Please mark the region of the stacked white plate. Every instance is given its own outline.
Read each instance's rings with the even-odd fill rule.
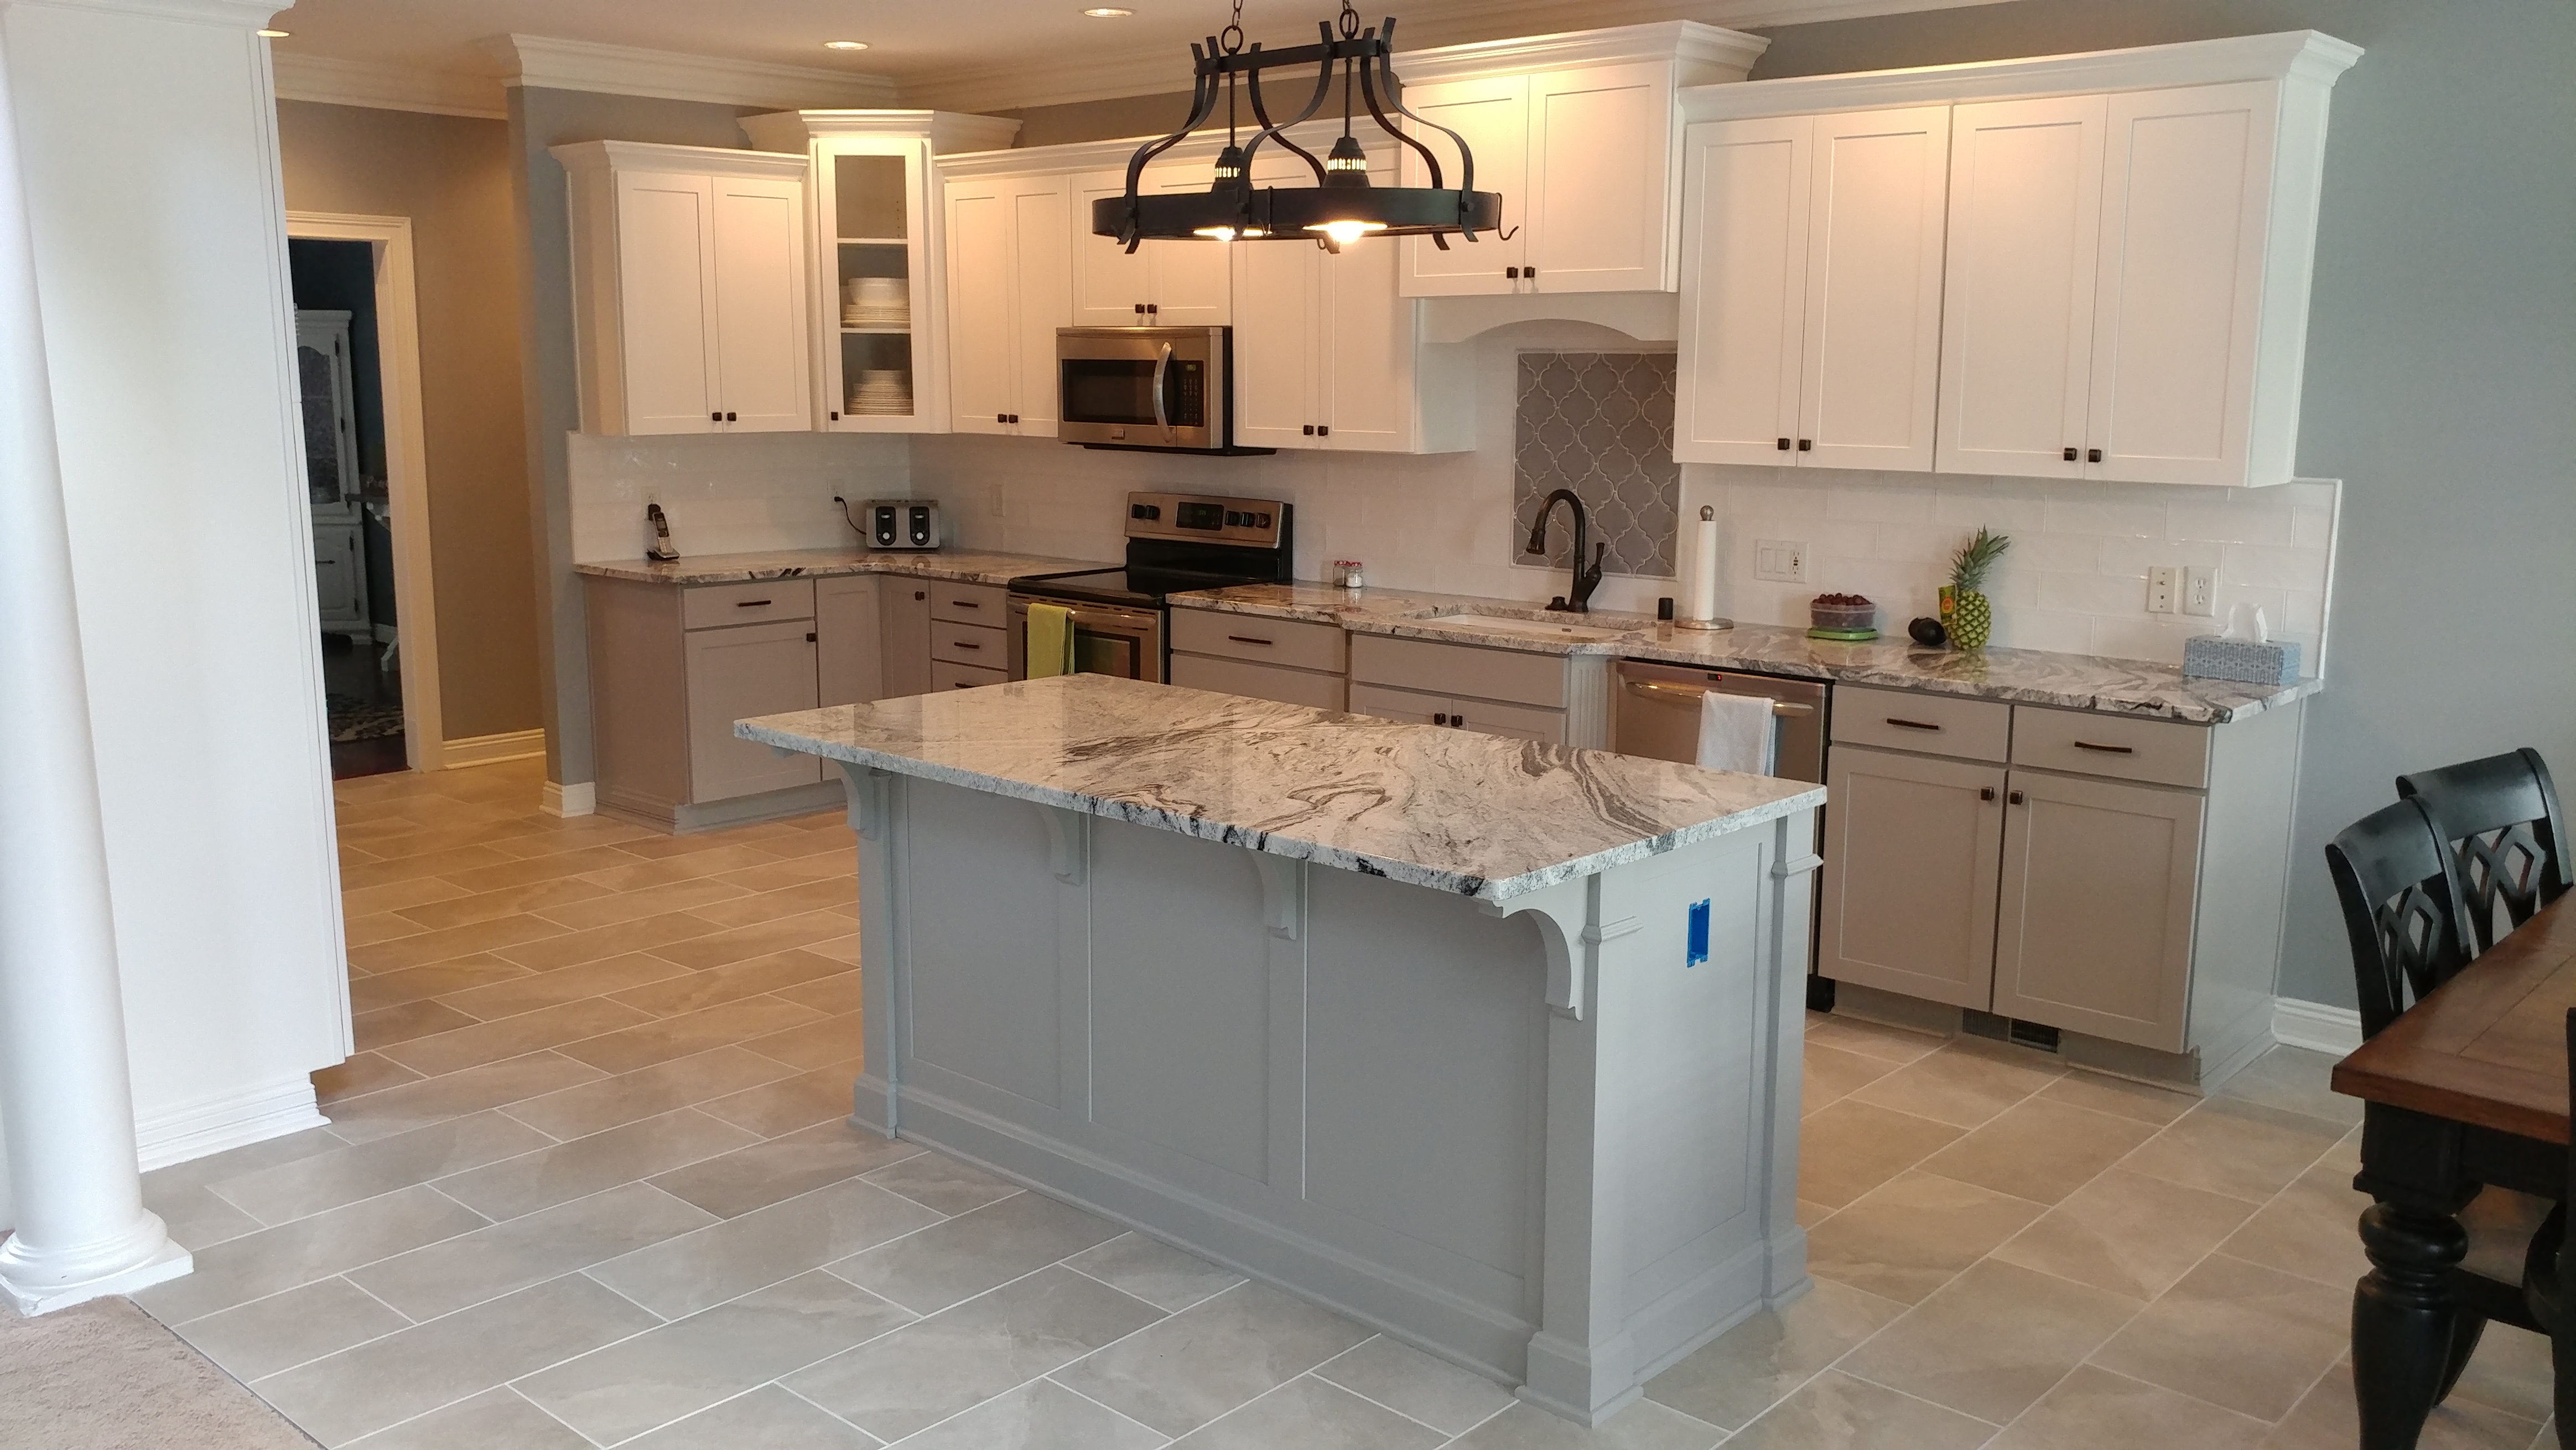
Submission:
[[[868,276],[847,279],[844,284],[842,322],[847,327],[900,328],[909,326],[909,287],[905,278]]]
[[[904,370],[873,369],[860,372],[851,390],[846,410],[850,416],[910,416],[913,411],[909,372]]]

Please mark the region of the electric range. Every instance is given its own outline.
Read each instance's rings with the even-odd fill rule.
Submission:
[[[1169,596],[1250,583],[1287,582],[1293,578],[1292,505],[1271,500],[1136,491],[1127,495],[1125,565],[1118,567],[1023,576],[1009,580],[1008,677],[1027,678],[1026,632],[1028,605],[1039,602],[1071,607],[1076,671],[1112,674],[1159,683],[1166,679]]]

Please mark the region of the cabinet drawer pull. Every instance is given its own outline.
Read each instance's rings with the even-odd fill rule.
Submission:
[[[953,607],[963,609],[980,609],[980,602],[963,599],[953,599],[947,602]]]
[[[2015,806],[2026,805],[2026,797],[2024,792],[2015,789],[2008,794],[2008,803]]]
[[[2134,746],[2101,744],[2078,739],[2071,742],[2075,747],[2081,750],[2107,754],[2130,755],[2135,753]]]
[[[1936,723],[1924,722],[1897,717],[1886,717],[1885,721],[1888,725],[1901,728],[1939,733],[1944,727]]]
[[[1238,635],[1228,635],[1229,641],[1253,645],[1268,646],[1274,645],[1275,641],[1263,638]]]
[[[1996,791],[1990,787],[1979,789],[1979,798],[1981,802],[1993,802],[1996,798]]]
[[[980,644],[952,640],[950,642],[954,648],[972,651],[980,651]]]
[[[736,601],[734,607],[739,608],[768,607],[773,604],[774,600],[763,598],[765,599]]]

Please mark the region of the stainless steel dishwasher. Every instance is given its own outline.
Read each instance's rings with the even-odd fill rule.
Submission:
[[[1776,732],[1774,773],[1782,778],[1823,783],[1828,687],[1824,682],[1733,671],[1717,671],[1638,660],[1619,661],[1613,705],[1613,749],[1618,753],[1690,763],[1696,759],[1703,696],[1713,693],[1771,698]]]

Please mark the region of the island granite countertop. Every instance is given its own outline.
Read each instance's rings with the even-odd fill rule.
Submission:
[[[2177,667],[2146,661],[2006,648],[1969,652],[1919,647],[1901,635],[1863,644],[1813,640],[1796,628],[1743,623],[1723,631],[1693,631],[1635,614],[1599,611],[1579,615],[1548,611],[1526,603],[1418,591],[1348,590],[1322,584],[1248,585],[1172,596],[1175,606],[1338,625],[1352,632],[1554,654],[1597,654],[1720,670],[1735,670],[2209,724],[2230,723],[2298,700],[2323,688],[2318,678],[2277,687],[2185,677]],[[1476,629],[1443,619],[1468,612],[1617,631],[1608,639],[1550,640]]]
[[[1485,900],[1500,901],[1823,805],[1826,792],[1815,785],[1086,674],[739,721],[735,734],[756,742]]]
[[[999,586],[1027,574],[1114,567],[1102,562],[986,551],[873,551],[852,547],[824,549],[772,551],[691,556],[668,562],[639,559],[575,564],[575,572],[596,577],[679,586],[751,582],[796,578],[882,574]]]

